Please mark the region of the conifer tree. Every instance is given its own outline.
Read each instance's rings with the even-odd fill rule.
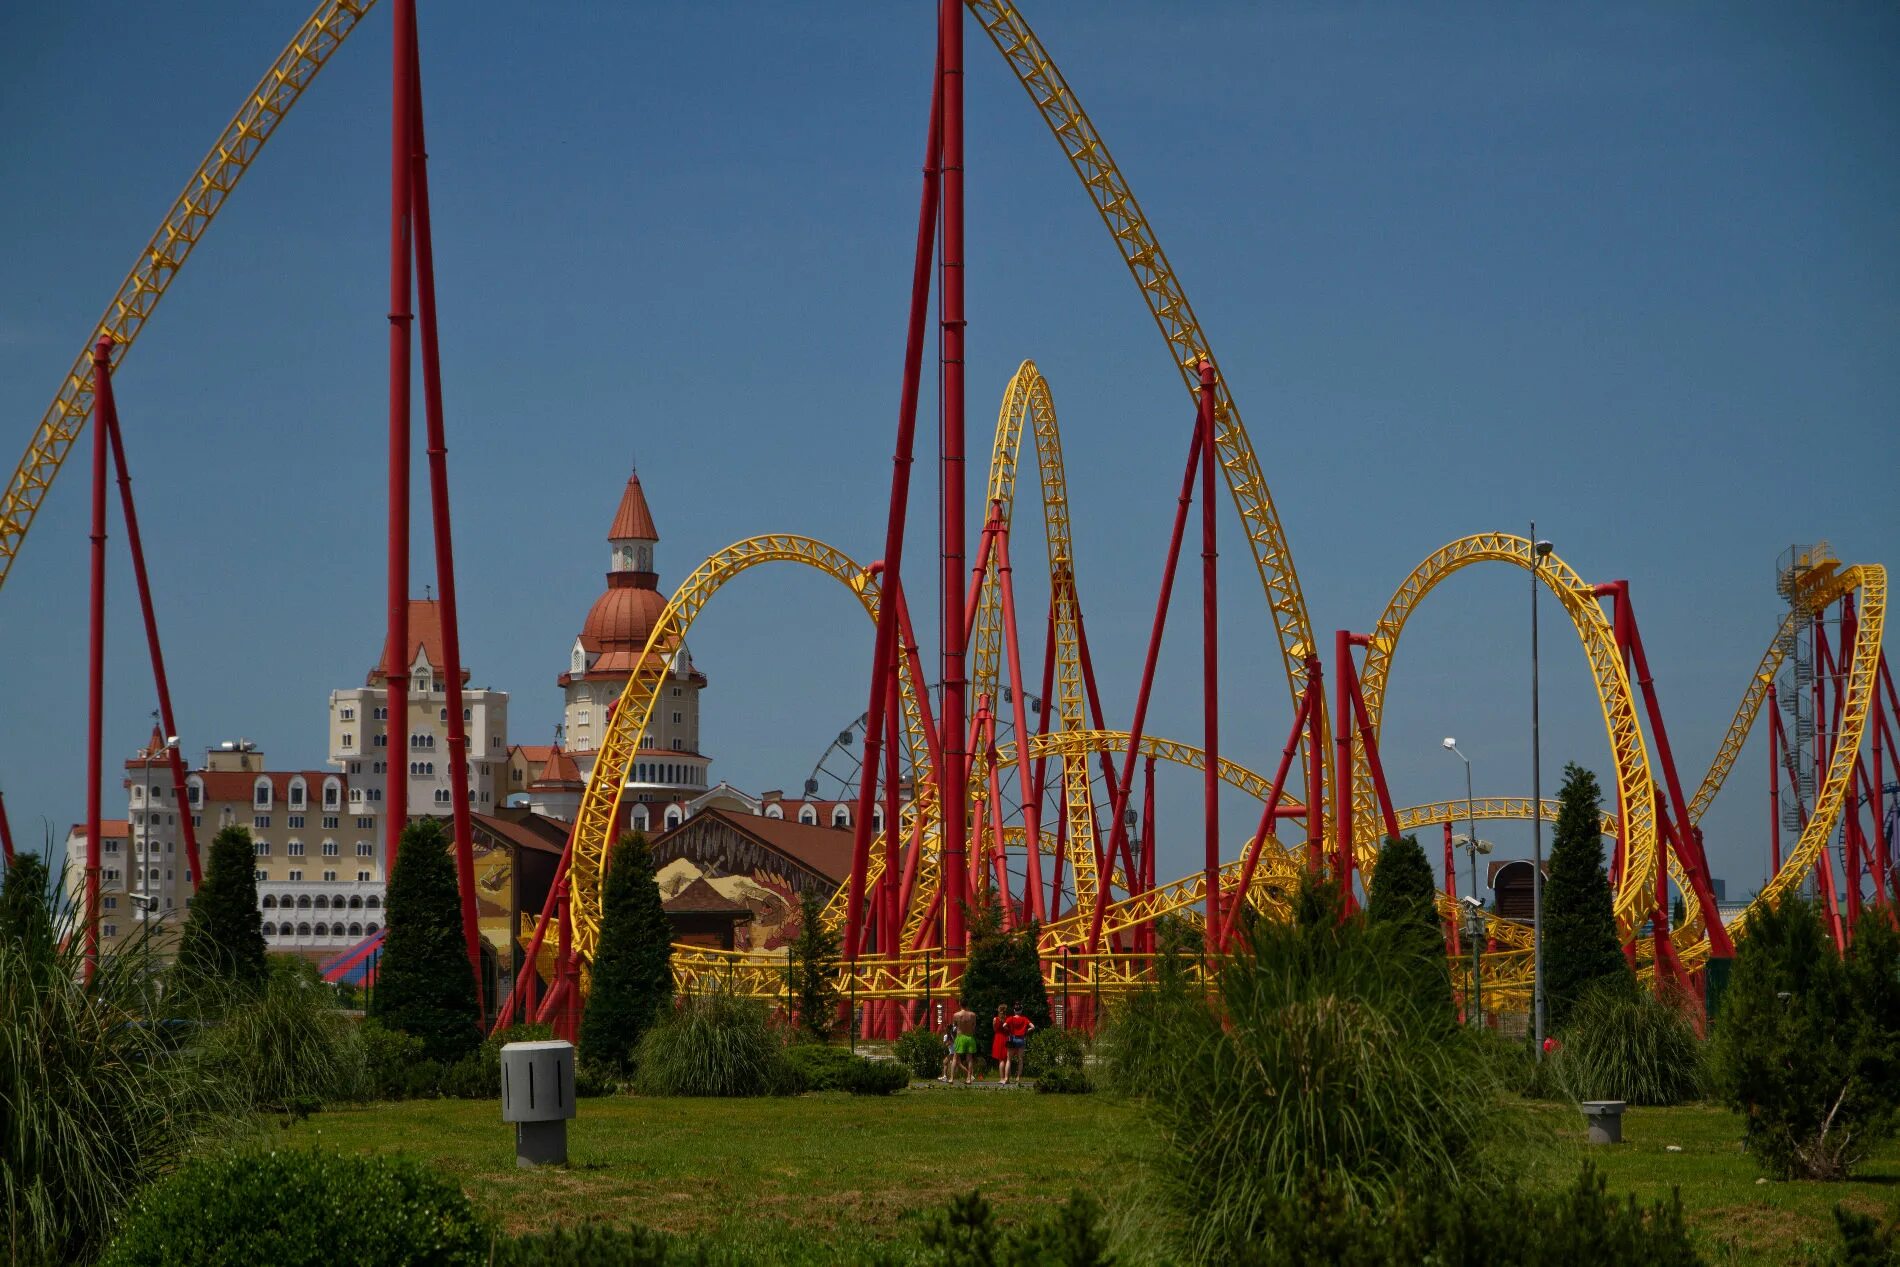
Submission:
[[[386,900],[387,929],[371,1003],[373,1015],[387,1026],[421,1039],[428,1058],[450,1063],[479,1046],[476,986],[462,935],[457,881],[448,838],[440,819],[425,817],[409,823],[402,833]]]
[[[1393,968],[1413,978],[1415,999],[1424,1017],[1437,1017],[1449,1023],[1455,1018],[1447,962],[1443,926],[1435,907],[1436,890],[1429,862],[1414,835],[1387,839],[1381,850],[1368,890],[1367,921],[1376,928],[1384,928],[1397,961]]]
[[[1039,927],[1032,922],[1006,932],[1002,926],[1002,909],[993,898],[981,906],[970,908],[968,918],[969,958],[959,992],[960,1002],[979,1016],[979,1034],[988,1033],[980,1027],[998,1007],[1016,1005],[1040,1029],[1052,1025],[1052,1015],[1036,949]]]
[[[589,1063],[623,1074],[628,1071],[638,1042],[673,999],[674,985],[671,968],[672,926],[665,915],[649,847],[643,834],[622,834],[611,854],[604,884],[601,928],[588,1002],[580,1034],[580,1056]]]
[[[1599,785],[1593,773],[1573,763],[1567,764],[1544,890],[1544,970],[1548,1028],[1561,1030],[1578,1000],[1593,989],[1634,990],[1634,979],[1620,946],[1602,847]]]
[[[37,964],[50,962],[55,939],[49,893],[48,872],[43,860],[36,854],[20,853],[4,872],[4,882],[0,884],[0,942],[14,942],[24,952],[27,962]]]
[[[249,830],[238,825],[221,828],[210,844],[205,874],[192,900],[177,953],[175,971],[183,989],[190,991],[215,982],[227,982],[248,989],[260,988],[266,979],[266,945],[262,934],[255,879],[255,850]]]
[[[810,1041],[828,1042],[836,1028],[839,996],[836,980],[840,938],[837,933],[824,927],[822,919],[824,904],[811,894],[802,899],[799,933],[788,948],[789,987],[797,1012],[797,1025],[801,1035]]]

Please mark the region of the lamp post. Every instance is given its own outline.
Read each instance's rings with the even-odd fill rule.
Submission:
[[[1458,748],[1454,737],[1446,737],[1442,744],[1443,748],[1451,752],[1464,763],[1467,785],[1467,816],[1468,830],[1467,839],[1474,847],[1477,841],[1475,826],[1475,805],[1472,789],[1472,773],[1470,760]],[[1471,894],[1475,897],[1477,893],[1477,876],[1475,864],[1477,850],[1471,848]]]
[[[1541,788],[1541,748],[1538,644],[1538,591],[1541,584],[1541,566],[1554,550],[1551,541],[1537,539],[1534,520],[1531,525],[1532,556],[1531,617],[1533,808],[1534,841],[1533,864],[1533,947],[1534,951],[1533,1020],[1535,1047],[1539,1060],[1543,1058],[1546,1009],[1542,915],[1543,899]]]
[[[1464,930],[1472,949],[1472,1004],[1469,1024],[1482,1028],[1483,1023],[1482,991],[1481,982],[1481,956],[1486,928],[1483,907],[1474,894],[1465,898],[1465,911]],[[1475,851],[1473,857],[1475,867]]]

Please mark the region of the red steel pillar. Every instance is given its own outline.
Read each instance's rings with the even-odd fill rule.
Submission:
[[[1201,465],[1203,676],[1204,769],[1203,774],[1206,914],[1205,945],[1210,954],[1218,951],[1222,925],[1220,883],[1219,792],[1220,788],[1218,724],[1219,693],[1215,473],[1216,460],[1215,369],[1209,361],[1200,361],[1199,424],[1202,432]],[[1140,882],[1131,876],[1131,885]]]
[[[1338,884],[1344,910],[1350,910],[1352,893],[1353,827],[1351,739],[1353,734],[1351,708],[1351,686],[1352,650],[1349,631],[1338,630],[1335,637],[1334,772],[1335,878]]]
[[[968,803],[963,746],[967,743],[963,572],[965,564],[965,320],[963,3],[959,0],[943,0],[940,6],[942,151],[941,362],[943,390],[940,448],[941,514],[942,731],[945,750],[942,770],[942,873],[949,886],[945,908],[947,952],[960,959],[965,953],[966,848]]]
[[[406,825],[409,733],[408,706],[410,495],[410,381],[412,156],[414,0],[396,0],[392,63],[391,230],[389,270],[388,347],[389,366],[387,492],[388,499],[385,680],[386,691],[385,876],[393,876],[402,831]]]
[[[1026,917],[1040,923],[1047,921],[1041,886],[1040,844],[1040,801],[1033,791],[1034,786],[1030,764],[1029,739],[1012,569],[1009,556],[1007,527],[1003,527],[994,535],[1006,661],[1010,678],[1012,715],[1015,738],[1015,761],[1022,805],[1026,867],[1025,890],[1028,896]]]
[[[412,119],[411,206],[423,377],[428,465],[436,578],[439,589],[451,782],[453,839],[464,940],[476,986],[479,1013],[486,1017],[474,872],[467,740],[463,704],[458,608],[448,481],[424,126],[414,4],[407,3],[398,12],[409,24],[410,78]]]
[[[1307,871],[1316,877],[1322,869],[1324,841],[1324,765],[1326,754],[1323,741],[1324,725],[1324,697],[1321,659],[1317,654],[1307,656],[1307,678],[1313,698],[1307,709],[1308,734],[1306,739],[1307,773],[1308,779],[1306,805],[1307,847]]]
[[[1455,883],[1454,830],[1452,822],[1448,821],[1443,824],[1444,892],[1449,908],[1446,920],[1449,952],[1454,961],[1461,954],[1457,896]]]
[[[113,344],[109,336],[99,339],[92,358],[95,413],[91,473],[91,501],[89,575],[88,727],[86,806],[87,843],[84,882],[84,946],[86,979],[90,980],[96,968],[99,950],[99,899],[102,819],[101,804],[103,769],[103,682],[106,514],[107,429],[99,417],[101,401],[111,401],[110,358]]]
[[[883,580],[874,645],[866,724],[866,763],[870,771],[861,781],[854,831],[853,864],[847,894],[846,955],[855,955],[862,936],[863,875],[868,866],[870,809],[874,803],[877,749],[884,737],[881,723],[892,683],[896,681],[899,656],[896,611],[906,526],[924,335],[931,286],[930,273],[938,213],[942,140],[942,33],[940,29],[937,67],[932,79],[932,103],[928,127],[898,423],[883,560]],[[927,689],[924,680],[917,681],[918,691]]]
[[[6,866],[11,866],[15,857],[15,849],[9,821],[5,810],[4,793],[0,791],[0,857]]]
[[[1770,815],[1771,877],[1779,872],[1781,865],[1781,833],[1779,793],[1781,731],[1779,708],[1771,683],[1767,702],[1770,712],[1770,721],[1767,748],[1769,767],[1768,791]]]
[[[97,397],[97,424],[105,430],[118,478],[129,549],[146,632],[158,703],[176,804],[178,809],[189,879],[194,890],[203,880],[196,835],[189,806],[184,764],[179,746],[169,741],[177,731],[136,510],[116,406],[108,375],[104,394]]]

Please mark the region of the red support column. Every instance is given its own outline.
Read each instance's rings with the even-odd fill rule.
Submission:
[[[1222,923],[1220,904],[1219,771],[1218,713],[1219,706],[1217,576],[1215,474],[1216,456],[1215,371],[1210,361],[1200,361],[1199,421],[1202,433],[1201,464],[1203,679],[1204,769],[1203,773],[1206,909],[1205,943],[1210,954],[1218,948]]]
[[[1156,758],[1150,755],[1144,762],[1144,780],[1142,820],[1142,844],[1137,891],[1143,893],[1151,891],[1155,883],[1155,835],[1157,828],[1157,810],[1155,786]],[[1153,919],[1143,921],[1137,931],[1137,950],[1150,955],[1156,953],[1156,932]]]
[[[389,373],[387,478],[388,513],[385,674],[387,709],[384,814],[386,876],[393,876],[401,835],[407,819],[409,601],[410,491],[410,378],[412,157],[414,0],[396,0],[393,49],[391,234],[389,274],[388,347]]]
[[[1769,797],[1771,861],[1770,876],[1778,873],[1781,867],[1781,829],[1779,799],[1779,786],[1781,751],[1781,729],[1779,705],[1770,683],[1768,703],[1770,721],[1767,747],[1769,767],[1768,793]]]
[[[1000,586],[1004,645],[1010,682],[1012,721],[1016,738],[1015,762],[1021,798],[1026,858],[1025,891],[1029,898],[1026,916],[1040,924],[1046,920],[1041,884],[1040,843],[1040,803],[1030,766],[1028,729],[1012,570],[1008,546],[1008,530],[1004,526],[995,535],[998,581]]]
[[[436,578],[439,592],[446,681],[447,741],[450,759],[453,839],[464,940],[476,986],[478,1013],[486,1017],[474,872],[466,726],[464,717],[457,595],[448,481],[428,185],[426,144],[420,82],[419,45],[414,27],[415,13],[412,2],[398,12],[410,25],[407,41],[411,57],[412,223],[422,360],[429,479]]]
[[[940,7],[942,83],[942,281],[940,299],[942,380],[943,386],[940,450],[941,489],[942,643],[942,723],[945,747],[942,793],[942,871],[952,886],[945,905],[947,951],[960,959],[967,951],[964,908],[968,801],[963,746],[966,741],[964,601],[966,463],[964,449],[965,399],[965,319],[963,6],[960,0],[943,0]]]
[[[6,866],[11,866],[15,857],[15,848],[8,818],[5,810],[4,793],[0,791],[0,854]]]
[[[1444,893],[1449,905],[1446,921],[1449,954],[1455,960],[1461,955],[1457,896],[1455,883],[1454,832],[1453,824],[1448,821],[1443,824]]]
[[[202,882],[203,874],[188,798],[184,764],[178,744],[169,742],[178,732],[174,715],[137,514],[118,416],[108,373],[105,394],[96,398],[97,423],[106,433],[118,479],[122,509],[156,689],[162,729],[161,740],[166,741],[168,761],[181,828],[189,879],[194,890]]]
[[[1352,652],[1349,631],[1338,630],[1335,639],[1334,736],[1335,752],[1333,789],[1334,799],[1334,862],[1335,880],[1339,887],[1343,911],[1352,908],[1353,837],[1352,772],[1351,740],[1354,732],[1351,723],[1351,686]]]
[[[1324,833],[1324,765],[1326,756],[1323,739],[1324,714],[1323,703],[1324,698],[1321,659],[1316,653],[1307,656],[1307,680],[1313,693],[1307,712],[1308,733],[1306,741],[1307,773],[1306,821],[1307,831],[1307,871],[1317,877],[1322,869]]]
[[[103,771],[103,680],[105,575],[107,430],[99,416],[102,402],[109,409],[111,397],[110,371],[111,339],[103,336],[97,343],[92,360],[95,413],[91,473],[91,502],[89,576],[88,728],[86,803],[87,844],[84,881],[84,932],[85,976],[89,982],[97,966],[99,950],[99,900],[102,826],[101,803]]]
[[[1244,908],[1264,843],[1279,813],[1279,804],[1306,726],[1321,696],[1316,673],[1317,657],[1309,657],[1307,683],[1301,694],[1299,704],[1255,833],[1248,845],[1239,879],[1233,893],[1230,915],[1223,923],[1221,947],[1224,951],[1231,944],[1238,922],[1233,916]],[[1309,821],[1318,817],[1309,807]],[[1316,865],[1309,851],[1309,866]]]

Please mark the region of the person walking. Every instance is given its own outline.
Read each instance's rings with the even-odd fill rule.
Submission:
[[[1023,1013],[1019,1003],[1013,1003],[1002,1023],[1005,1051],[1004,1082],[1006,1086],[1012,1070],[1019,1086],[1023,1076],[1024,1057],[1029,1033],[1035,1029],[1034,1023]]]
[[[990,1055],[1000,1074],[999,1085],[1008,1086],[1009,1072],[1006,1020],[1009,1011],[1004,1005],[999,1004],[992,1019],[992,1040]]]
[[[976,1035],[977,1015],[966,1006],[961,1005],[952,1018],[956,1033],[954,1041],[951,1079],[953,1083],[958,1065],[963,1069],[966,1085],[973,1085],[975,1080],[974,1058],[978,1050]]]
[[[938,1080],[947,1084],[951,1082],[955,1065],[954,1042],[956,1034],[956,1027],[953,1019],[946,1019],[941,1032],[943,1051],[942,1073]]]

